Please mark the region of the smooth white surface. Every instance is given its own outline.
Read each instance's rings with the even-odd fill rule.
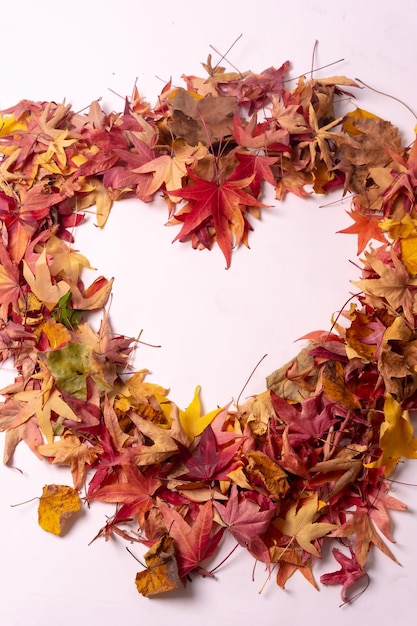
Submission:
[[[158,349],[141,346],[135,364],[152,370],[150,380],[171,388],[170,397],[181,406],[189,404],[196,384],[202,384],[206,410],[237,397],[256,362],[267,352],[244,394],[262,391],[265,376],[300,350],[294,340],[309,331],[329,328],[331,315],[343,306],[349,294],[349,280],[358,277],[349,259],[355,259],[356,238],[334,233],[352,223],[343,211],[349,209],[349,201],[321,208],[320,203],[339,199],[339,195],[302,201],[293,197],[265,211],[250,238],[251,248],[235,252],[231,268],[226,272],[220,251],[197,252],[185,245],[170,243],[178,230],[162,226],[167,218],[165,206],[123,201],[115,206],[106,228],[101,233],[92,225],[80,228],[75,244],[104,275],[116,277],[111,313],[115,330],[134,337],[143,328],[142,340],[163,346]],[[316,75],[342,74],[358,78],[413,105],[417,102],[413,67],[416,47],[417,17],[414,0],[402,0],[389,4],[374,0],[341,3],[319,0],[292,2],[265,0],[261,3],[213,0],[209,3],[162,0],[155,4],[124,0],[74,0],[70,3],[20,1],[3,5],[0,26],[2,53],[0,109],[23,99],[69,101],[78,111],[100,96],[105,107],[120,110],[124,103],[110,89],[124,96],[130,94],[137,76],[139,91],[153,103],[166,80],[179,84],[181,74],[205,75],[200,65],[210,52],[218,59],[210,44],[224,53],[239,34],[243,35],[228,57],[235,66],[257,72],[290,59],[293,77],[310,71],[314,41],[319,40],[315,68],[342,58],[346,60]],[[14,509],[9,506],[40,494],[45,483],[70,481],[67,472],[37,461],[23,446],[16,454],[15,464],[21,471],[0,466],[0,623],[6,626],[90,624],[201,624],[278,624],[368,624],[407,623],[417,608],[415,588],[416,567],[417,488],[398,484],[394,495],[407,502],[411,511],[394,515],[395,553],[402,567],[377,554],[370,559],[371,586],[352,606],[340,608],[340,588],[329,587],[317,592],[297,573],[282,592],[272,579],[261,595],[257,594],[266,577],[259,567],[252,583],[253,561],[242,552],[235,552],[213,581],[195,578],[185,591],[156,600],[146,600],[137,594],[133,578],[140,567],[125,550],[125,543],[99,541],[87,546],[113,508],[95,504],[64,538],[52,537],[37,527],[37,501]],[[358,93],[358,104],[396,123],[410,142],[416,119],[399,103],[367,90]],[[415,463],[410,462],[401,477],[415,483]],[[316,570],[316,575],[339,567],[330,558]],[[14,372],[2,372],[2,381],[10,381]]]

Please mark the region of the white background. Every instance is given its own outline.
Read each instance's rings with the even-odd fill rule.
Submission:
[[[257,361],[267,353],[243,395],[263,391],[265,376],[293,356],[303,346],[293,341],[309,331],[329,328],[331,315],[340,309],[349,296],[349,280],[358,278],[354,266],[356,238],[334,233],[352,223],[344,211],[349,209],[349,200],[325,207],[319,205],[341,199],[336,195],[301,201],[294,197],[265,211],[250,237],[251,250],[238,250],[227,272],[219,249],[200,253],[183,244],[170,244],[178,230],[164,226],[167,216],[164,205],[125,201],[115,206],[104,232],[91,225],[80,229],[75,245],[103,275],[116,277],[111,313],[115,330],[134,337],[143,329],[142,339],[162,348],[139,347],[135,366],[152,370],[149,380],[171,388],[170,397],[184,408],[191,400],[195,386],[201,383],[206,411],[236,398]],[[182,74],[205,75],[200,63],[212,52],[215,63],[219,58],[209,45],[223,52],[243,33],[228,57],[239,69],[257,72],[290,59],[292,78],[310,71],[315,40],[319,41],[314,67],[345,59],[335,66],[315,75],[342,74],[358,78],[417,107],[415,72],[417,17],[415,0],[338,2],[322,0],[290,2],[268,0],[258,3],[241,0],[201,2],[160,0],[154,3],[125,0],[73,0],[68,3],[22,0],[18,3],[3,2],[0,22],[1,64],[0,109],[6,108],[21,99],[68,101],[79,111],[101,96],[106,109],[121,110],[124,102],[109,90],[129,96],[137,76],[139,91],[153,103],[169,77],[178,85]],[[317,592],[297,573],[282,592],[272,580],[259,596],[265,576],[259,567],[252,582],[252,559],[236,551],[213,580],[195,579],[184,591],[150,601],[137,594],[133,578],[140,567],[118,541],[89,543],[113,509],[95,504],[63,539],[46,534],[37,525],[37,501],[12,509],[10,505],[40,495],[44,483],[71,482],[67,472],[38,461],[22,447],[14,458],[15,469],[0,467],[0,623],[6,626],[90,624],[182,624],[251,624],[255,619],[264,626],[276,624],[371,624],[404,623],[417,610],[415,529],[417,525],[417,487],[395,485],[395,495],[407,502],[411,511],[394,515],[395,553],[402,567],[377,554],[370,559],[371,586],[354,604],[340,608],[340,588],[330,586]],[[366,90],[358,92],[358,104],[396,123],[410,142],[416,120],[400,103]],[[416,483],[415,463],[410,462],[400,478]],[[339,568],[331,558],[317,568],[316,575]],[[11,382],[14,372],[4,371],[3,382]]]

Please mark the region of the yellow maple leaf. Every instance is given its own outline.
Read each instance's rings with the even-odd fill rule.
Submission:
[[[385,466],[384,475],[388,476],[401,458],[417,458],[417,438],[413,437],[414,432],[413,427],[410,421],[409,413],[407,410],[403,411],[400,403],[395,400],[391,394],[387,393],[385,397],[384,408],[384,414],[385,418],[380,427],[380,434],[379,445],[382,451],[382,455],[376,461],[366,464],[364,467],[373,468]]]
[[[288,509],[285,519],[279,518],[275,519],[273,523],[283,534],[288,536],[295,540],[302,549],[320,558],[320,553],[312,543],[313,540],[320,538],[337,528],[337,525],[327,523],[313,522],[317,517],[320,507],[317,493],[313,493],[307,497],[301,498]]]
[[[81,509],[81,500],[76,490],[69,486],[51,484],[53,485],[45,485],[39,501],[38,512],[38,522],[40,527],[46,531],[57,535],[61,535],[65,529],[65,527],[71,517]]]
[[[179,418],[182,427],[190,441],[193,441],[196,436],[200,435],[222,409],[219,408],[201,416],[201,405],[199,396],[200,386],[197,386],[195,390],[193,400],[184,411],[180,409],[179,412]]]

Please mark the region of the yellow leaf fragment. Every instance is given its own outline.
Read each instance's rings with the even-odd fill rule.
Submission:
[[[400,403],[397,402],[391,394],[387,393],[385,397],[384,408],[384,412],[385,418],[380,427],[380,436],[379,445],[382,451],[382,454],[377,461],[364,465],[369,468],[385,466],[384,475],[388,476],[392,470],[402,457],[409,458],[417,458],[417,438],[413,436],[413,427],[410,421],[408,410],[403,411]]]
[[[43,486],[43,491],[39,501],[38,514],[38,522],[41,529],[59,536],[63,533],[68,522],[73,515],[81,509],[81,501],[77,491],[69,486],[52,484]]]

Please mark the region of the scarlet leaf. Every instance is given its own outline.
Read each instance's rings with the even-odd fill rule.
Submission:
[[[221,528],[213,534],[213,513],[211,501],[206,502],[200,509],[198,514],[194,522],[191,526],[185,521],[178,511],[161,501],[159,504],[159,509],[170,535],[174,539],[178,565],[179,576],[182,578],[192,571],[206,575],[211,575],[199,565],[205,559],[211,556],[216,548],[224,532],[224,528]]]
[[[189,169],[189,176],[194,184],[188,187],[170,191],[171,195],[190,200],[191,210],[175,217],[184,223],[180,232],[175,239],[182,242],[204,225],[213,225],[218,244],[222,251],[228,268],[231,262],[231,250],[234,245],[238,245],[242,240],[246,229],[244,217],[245,209],[249,207],[261,207],[265,206],[245,190],[252,181],[252,177],[239,180],[227,179],[221,182],[204,180]]]
[[[198,445],[194,451],[190,454],[188,450],[182,446],[182,454],[185,460],[184,464],[188,471],[182,476],[187,480],[201,480],[205,481],[220,480],[227,480],[227,474],[237,467],[235,458],[237,451],[242,444],[242,439],[221,448],[218,443],[215,435],[210,424],[204,431]]]
[[[270,559],[268,550],[261,536],[265,534],[275,513],[275,507],[271,500],[268,508],[261,510],[258,504],[244,495],[239,496],[237,486],[233,485],[229,498],[226,505],[215,501],[214,505],[224,523],[240,545],[245,547],[259,560],[269,563]]]

